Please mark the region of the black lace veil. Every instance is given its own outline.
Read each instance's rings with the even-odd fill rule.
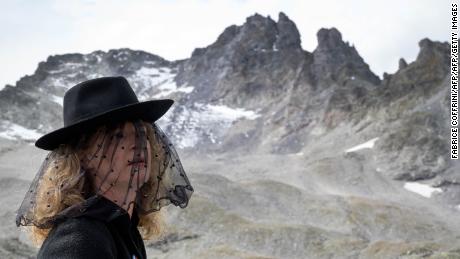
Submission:
[[[17,213],[16,222],[17,226],[24,226],[33,225],[40,228],[51,228],[57,220],[81,215],[101,197],[108,198],[126,211],[133,205],[139,214],[147,214],[158,210],[171,203],[182,208],[186,207],[191,196],[194,191],[185,173],[178,155],[172,143],[156,123],[146,123],[139,120],[129,122],[125,122],[102,127],[82,135],[70,145],[63,146],[49,153],[43,162],[32,182]],[[81,150],[91,150],[82,155]],[[127,157],[126,161],[122,159]]]

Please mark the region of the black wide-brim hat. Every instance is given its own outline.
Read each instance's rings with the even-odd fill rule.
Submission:
[[[132,120],[139,119],[149,122],[154,122],[164,115],[172,105],[174,101],[170,99],[152,100],[143,102],[139,102],[136,95],[126,79],[123,77],[103,77],[82,82],[72,87],[65,93],[63,103],[63,115],[64,127],[51,132],[39,138],[35,143],[36,147],[46,150],[52,150],[56,148],[61,144],[66,144],[82,133],[101,125]]]

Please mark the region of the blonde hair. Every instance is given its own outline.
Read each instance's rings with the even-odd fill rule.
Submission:
[[[37,223],[42,224],[66,208],[84,201],[83,191],[89,189],[89,180],[84,176],[80,175],[80,157],[83,150],[76,150],[70,145],[60,145],[57,149],[53,150],[50,154],[48,162],[49,166],[44,173],[38,187],[34,210],[34,215]],[[139,217],[138,229],[143,239],[159,239],[165,232],[166,227],[164,210],[159,210],[145,215],[140,214]],[[40,246],[47,237],[52,228],[40,228],[35,226],[27,227],[29,233],[29,237],[36,246]],[[152,127],[149,123],[142,122],[147,129],[147,134],[151,150],[158,150],[158,143]],[[155,166],[152,166],[151,177],[145,184],[151,186],[155,184],[156,177],[153,177]],[[158,162],[158,157],[156,160],[153,155],[150,162],[153,164]]]

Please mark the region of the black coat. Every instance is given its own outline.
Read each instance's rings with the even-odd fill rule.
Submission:
[[[147,258],[143,241],[137,227],[139,219],[134,209],[132,220],[127,213],[123,213],[121,208],[105,198],[101,198],[98,202],[86,210],[84,214],[78,217],[73,218],[69,218],[55,225],[40,249],[37,258],[42,259],[66,258],[67,259],[102,259],[125,258],[130,259],[135,258],[142,259]]]

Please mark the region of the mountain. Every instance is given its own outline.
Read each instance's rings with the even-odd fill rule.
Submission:
[[[169,135],[186,160],[198,189],[193,209],[171,213],[178,223],[178,232],[169,237],[167,243],[150,243],[152,251],[168,250],[181,240],[204,240],[206,244],[216,244],[206,254],[242,257],[274,255],[280,257],[301,258],[305,252],[316,258],[338,257],[343,258],[387,258],[392,256],[429,254],[434,256],[444,253],[460,256],[460,226],[451,219],[460,210],[460,164],[449,159],[449,84],[450,44],[423,39],[419,43],[420,52],[411,64],[400,58],[398,71],[380,78],[374,74],[353,45],[343,41],[341,34],[336,28],[322,28],[317,32],[318,45],[312,53],[302,49],[299,32],[295,24],[283,13],[279,13],[278,20],[256,14],[247,18],[244,24],[228,26],[208,47],[194,49],[189,59],[170,61],[144,51],[121,49],[80,54],[55,55],[40,63],[34,74],[22,77],[14,86],[6,86],[0,93],[0,138],[31,142],[41,134],[61,126],[62,99],[65,91],[81,81],[102,76],[121,75],[128,79],[141,100],[164,98],[174,99],[176,104],[158,123]],[[428,191],[428,199],[409,192],[421,193],[420,188]],[[199,216],[204,210],[211,215],[206,222]],[[182,258],[187,249],[169,253]],[[216,242],[224,236],[229,246]],[[226,228],[228,224],[236,226],[236,231]],[[210,229],[210,235],[199,236]],[[240,240],[247,242],[247,246],[242,246]],[[10,152],[5,147],[0,153]],[[293,250],[292,244],[300,245]]]
[[[247,18],[242,26],[232,25],[225,29],[215,42],[204,48],[196,48],[189,59],[171,62],[149,53],[127,49],[119,49],[106,52],[98,51],[88,54],[70,54],[50,56],[45,62],[41,62],[34,74],[20,79],[15,86],[7,86],[0,93],[1,126],[6,130],[17,125],[43,133],[61,126],[62,96],[69,87],[81,81],[101,76],[122,75],[128,78],[141,100],[153,98],[173,98],[177,103],[160,124],[173,134],[175,142],[182,148],[190,148],[216,152],[231,151],[290,154],[301,152],[310,142],[341,124],[355,124],[369,117],[370,125],[378,125],[375,136],[382,135],[382,155],[395,154],[403,149],[401,138],[411,142],[403,146],[407,149],[411,146],[415,149],[399,159],[407,160],[417,152],[417,139],[426,151],[415,163],[420,165],[408,171],[404,166],[394,177],[414,180],[432,178],[450,166],[450,162],[446,160],[448,144],[446,140],[447,120],[438,114],[447,115],[448,99],[449,44],[436,42],[425,39],[420,41],[420,52],[416,60],[409,64],[400,59],[400,69],[393,74],[385,74],[382,81],[372,72],[354,47],[343,41],[340,33],[336,28],[318,30],[318,46],[311,54],[301,48],[299,33],[295,25],[284,13],[280,13],[277,22],[268,17],[257,14]],[[408,133],[409,128],[415,130],[417,134]],[[430,99],[431,106],[424,105]],[[431,165],[418,170],[422,165]],[[403,123],[407,126],[391,125]],[[419,127],[428,131],[417,131]]]

